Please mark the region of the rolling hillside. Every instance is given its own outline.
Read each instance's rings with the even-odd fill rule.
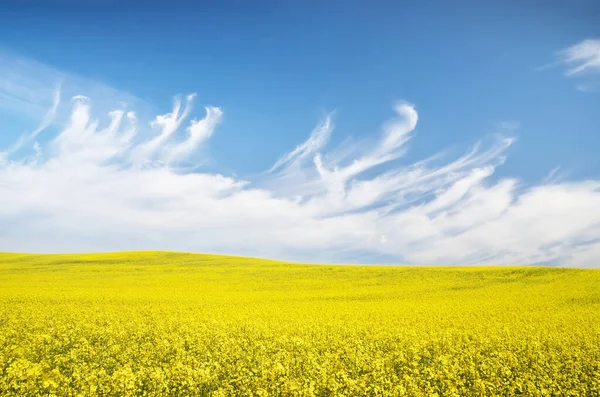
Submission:
[[[595,395],[600,395],[600,270],[517,267],[503,268],[399,267],[306,265],[238,257],[160,252],[133,252],[112,254],[60,255],[0,254],[0,395],[100,395],[104,396],[151,395],[291,395],[298,396],[361,395]]]

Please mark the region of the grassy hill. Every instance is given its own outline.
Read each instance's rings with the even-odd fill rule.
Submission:
[[[0,395],[258,395],[458,395],[600,395],[600,271],[531,267],[397,267],[306,265],[238,257],[160,252],[135,252],[87,255],[46,255],[0,254]]]

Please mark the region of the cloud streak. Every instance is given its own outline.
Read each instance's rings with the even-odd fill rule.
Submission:
[[[558,63],[566,68],[565,75],[570,78],[578,78],[578,82],[574,87],[579,91],[583,93],[594,93],[598,91],[599,83],[597,75],[600,71],[600,38],[595,39],[586,39],[571,46],[558,51]]]
[[[564,49],[559,52],[559,56],[561,60],[568,68],[565,72],[567,76],[572,76],[589,72],[600,72],[600,39],[586,39],[570,47]]]
[[[18,151],[22,148],[28,143],[34,140],[38,135],[49,127],[53,122],[57,112],[60,102],[60,87],[57,87],[54,93],[53,98],[53,103],[51,107],[45,115],[40,125],[36,129],[29,133],[24,134],[12,145],[4,152],[0,152],[0,157],[5,157],[14,153]]]
[[[0,251],[58,252],[154,249],[215,252],[314,262],[360,262],[441,265],[500,265],[555,264],[567,266],[600,266],[600,180],[574,181],[550,177],[536,185],[525,185],[516,178],[499,178],[494,175],[515,142],[511,135],[515,128],[481,140],[461,156],[450,160],[440,153],[413,163],[403,161],[410,139],[417,139],[418,112],[416,106],[402,101],[394,106],[389,120],[383,123],[375,140],[344,147],[327,147],[334,130],[334,114],[327,115],[311,132],[305,142],[280,157],[268,171],[252,179],[188,170],[186,162],[202,163],[201,149],[216,131],[224,115],[220,107],[204,106],[204,116],[196,120],[195,94],[176,99],[170,111],[153,117],[140,116],[134,107],[115,102],[114,108],[106,112],[104,100],[68,95],[60,91],[39,127],[16,143],[20,150],[6,150],[0,169]],[[55,129],[51,139],[34,143],[37,131]]]

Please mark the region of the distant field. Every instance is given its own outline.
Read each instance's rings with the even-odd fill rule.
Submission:
[[[476,395],[600,396],[600,271],[527,267],[498,268],[367,267],[290,264],[236,257],[150,252],[92,255],[36,255],[0,254],[0,396],[75,395],[128,396],[139,395],[208,396],[245,395],[249,396],[422,395],[457,396]]]

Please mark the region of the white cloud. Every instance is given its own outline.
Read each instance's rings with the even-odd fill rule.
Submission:
[[[566,73],[567,76],[571,76],[584,73],[585,72],[600,72],[600,39],[586,39],[570,47],[564,49],[559,52],[559,56],[562,62],[568,66]]]
[[[518,264],[557,263],[570,266],[600,266],[600,180],[576,181],[555,178],[557,169],[542,183],[526,186],[514,178],[494,178],[495,170],[504,163],[507,150],[515,140],[500,134],[483,140],[458,159],[444,162],[442,154],[411,164],[401,161],[409,139],[415,132],[419,116],[414,105],[399,103],[375,141],[325,150],[333,128],[333,115],[328,115],[313,131],[307,140],[279,159],[268,173],[249,179],[186,170],[181,164],[199,156],[199,150],[214,133],[224,113],[217,107],[206,107],[204,119],[192,121],[194,95],[176,101],[171,112],[152,118],[133,114],[134,106],[125,111],[119,102],[126,96],[112,90],[116,110],[105,111],[106,95],[98,100],[91,95],[49,106],[57,129],[51,140],[41,141],[33,133],[26,136],[32,147],[25,146],[19,151],[6,151],[0,166],[0,250],[42,252],[160,249],[216,252],[314,262],[358,262],[362,260],[422,264]],[[50,123],[41,112],[42,126]]]
[[[60,88],[57,87],[54,93],[53,98],[53,103],[51,107],[45,115],[40,125],[31,132],[24,134],[12,145],[5,151],[1,152],[1,156],[5,157],[18,151],[22,148],[28,143],[34,140],[37,136],[51,125],[56,115],[60,102]]]
[[[333,128],[332,115],[327,115],[323,121],[311,132],[309,139],[302,144],[297,146],[294,150],[280,157],[268,172],[273,172],[285,168],[288,170],[293,169],[299,165],[304,160],[325,146],[328,141]]]
[[[565,76],[573,78],[578,77],[578,81],[575,87],[578,91],[585,93],[593,93],[598,91],[598,82],[597,75],[600,71],[600,39],[585,39],[585,40],[559,51],[558,53],[559,63],[566,67]]]
[[[204,142],[210,138],[221,119],[223,113],[220,108],[210,106],[205,108],[206,114],[205,118],[200,120],[192,120],[190,125],[187,129],[188,135],[188,139],[184,141],[173,145],[166,148],[164,156],[167,163],[171,163],[179,160],[186,159]]]

